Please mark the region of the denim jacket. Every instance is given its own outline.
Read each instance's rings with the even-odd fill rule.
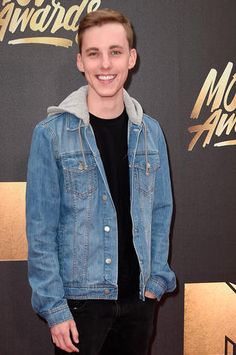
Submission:
[[[29,278],[32,289],[32,305],[36,312],[46,319],[50,326],[73,318],[67,303],[67,299],[99,299],[116,300],[118,295],[118,239],[116,210],[111,196],[102,161],[89,120],[89,115],[86,102],[87,87],[83,87],[74,92],[57,107],[49,107],[48,117],[37,125],[34,130],[28,166],[27,185],[27,225]],[[140,268],[140,298],[144,300],[144,294],[146,290],[153,292],[159,301],[163,294],[174,290],[176,283],[175,276],[168,264],[169,233],[172,211],[172,196],[166,147],[162,131],[157,121],[144,114],[139,103],[124,90],[124,102],[129,119],[128,130],[128,153],[130,176],[131,215],[133,227],[133,241]]]

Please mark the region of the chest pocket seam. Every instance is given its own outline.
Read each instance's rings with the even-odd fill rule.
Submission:
[[[160,154],[157,153],[153,154],[148,154],[147,160],[149,169],[148,170],[148,175],[146,172],[146,159],[145,154],[136,156],[135,161],[133,165],[134,171],[134,176],[136,189],[141,192],[146,196],[149,195],[154,192],[156,176],[160,167],[160,160],[159,155]]]
[[[82,199],[85,199],[92,196],[95,191],[97,190],[98,184],[97,167],[93,156],[91,155],[85,155],[87,166],[85,166],[82,156],[68,157],[64,157],[61,159],[63,172],[64,176],[64,182],[66,191]]]

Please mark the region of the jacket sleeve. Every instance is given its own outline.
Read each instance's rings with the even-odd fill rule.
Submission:
[[[157,131],[158,139],[158,148],[160,160],[160,167],[157,172],[155,184],[153,210],[152,214],[151,239],[151,276],[148,281],[146,286],[146,290],[153,292],[157,297],[159,301],[165,292],[170,292],[174,290],[176,286],[176,280],[174,272],[170,268],[168,264],[169,242],[169,236],[172,213],[173,206],[171,185],[167,152],[165,140],[161,129],[158,123],[156,121],[158,132]]]
[[[64,291],[59,269],[57,236],[60,208],[60,200],[59,177],[55,153],[53,147],[56,140],[49,128],[47,128],[41,123],[36,126],[33,135],[28,165],[26,203],[26,218],[28,246],[28,267],[29,281],[32,288],[32,304],[35,311],[47,321],[49,326],[51,326],[73,318],[68,306],[67,301],[64,297]]]

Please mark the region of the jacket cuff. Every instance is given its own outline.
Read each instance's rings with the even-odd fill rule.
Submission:
[[[63,322],[69,320],[73,320],[73,317],[68,306],[69,305],[62,305],[64,306],[57,307],[50,310],[41,314],[40,314],[47,322],[49,327],[51,327],[55,325]]]
[[[145,289],[145,291],[149,291],[155,294],[157,298],[158,301],[160,301],[160,300],[163,295],[167,290],[167,286],[164,280],[160,278],[149,278],[149,279],[147,282]]]

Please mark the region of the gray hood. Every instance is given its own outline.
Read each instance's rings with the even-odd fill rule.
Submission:
[[[59,113],[68,112],[83,120],[84,124],[87,125],[89,124],[89,114],[87,104],[87,98],[88,86],[84,86],[73,92],[64,100],[57,106],[52,106],[48,108],[47,112],[49,116],[51,116]],[[123,90],[124,94],[124,102],[127,113],[130,120],[134,123],[140,125],[142,122],[143,111],[141,105],[134,99],[130,97],[126,90]]]

